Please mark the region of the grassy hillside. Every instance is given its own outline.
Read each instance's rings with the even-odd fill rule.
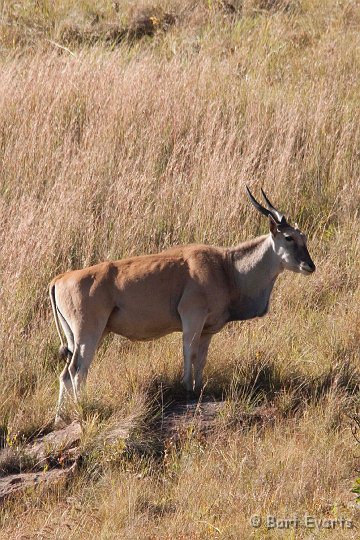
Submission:
[[[360,272],[360,77],[360,6],[356,1],[310,0],[179,1],[149,2],[72,0],[9,1],[2,3],[0,29],[0,427],[4,444],[18,445],[50,427],[55,411],[61,366],[57,360],[58,341],[47,293],[48,282],[58,273],[108,259],[153,252],[178,243],[199,242],[231,246],[266,231],[266,223],[249,204],[243,190],[246,181],[257,195],[261,185],[286,215],[309,235],[309,248],[318,270],[311,278],[284,273],[276,283],[270,314],[263,319],[230,325],[213,339],[206,370],[206,395],[225,398],[226,405],[217,431],[206,439],[190,431],[176,448],[170,440],[160,449],[148,428],[164,401],[178,397],[181,372],[181,336],[175,334],[152,343],[136,344],[111,336],[101,348],[91,368],[84,405],[76,412],[84,420],[84,464],[72,482],[54,489],[26,495],[4,505],[1,538],[205,539],[210,538],[309,538],[310,530],[300,529],[293,533],[251,528],[248,518],[253,514],[289,517],[308,513],[318,518],[346,517],[359,524],[359,514],[351,490],[358,466],[358,447],[350,431],[350,419],[359,407]],[[95,444],[96,435],[121,419],[131,424],[135,454]],[[240,421],[241,413],[254,411],[259,404],[275,413],[248,424]],[[336,538],[356,538],[356,529],[337,529]],[[314,538],[326,538],[330,531],[316,528]]]

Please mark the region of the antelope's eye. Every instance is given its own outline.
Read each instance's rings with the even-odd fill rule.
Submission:
[[[293,238],[290,236],[285,236],[285,240],[289,242],[293,241]]]

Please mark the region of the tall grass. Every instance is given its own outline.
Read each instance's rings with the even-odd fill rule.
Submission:
[[[7,3],[3,10],[0,74],[0,352],[1,358],[0,421],[3,434],[29,438],[47,427],[53,418],[57,396],[57,338],[47,297],[47,284],[55,274],[108,259],[153,252],[178,243],[197,242],[232,245],[266,231],[266,225],[249,204],[244,193],[245,181],[257,192],[261,185],[287,216],[309,234],[309,247],[318,269],[313,277],[281,275],[274,292],[271,314],[262,320],[232,325],[214,338],[206,371],[208,393],[226,397],[229,406],[222,426],[206,443],[195,436],[160,462],[147,454],[136,462],[102,460],[98,476],[85,471],[70,487],[20,500],[4,509],[4,535],[44,534],[48,537],[87,538],[92,534],[105,538],[240,538],[253,532],[247,521],[250,514],[316,512],[320,517],[341,514],[355,517],[350,491],[355,469],[347,417],[357,408],[359,327],[360,323],[359,255],[360,93],[358,35],[360,10],[356,2],[303,2],[233,2],[234,10],[224,8],[225,2],[146,2],[143,6],[176,15],[176,25],[135,42],[123,41],[117,47],[105,40],[96,24],[127,26],[139,16],[131,2],[121,2],[117,8],[107,2],[39,2]],[[175,388],[181,372],[180,336],[173,335],[151,344],[130,344],[117,337],[106,340],[90,371],[88,395],[101,425],[121,417],[140,418],[146,399],[153,400],[152,384]],[[239,411],[260,402],[278,410],[276,422],[241,430],[236,420]],[[91,47],[63,30],[76,23],[78,33],[95,27],[97,38]],[[349,531],[339,531],[337,537],[350,538]]]

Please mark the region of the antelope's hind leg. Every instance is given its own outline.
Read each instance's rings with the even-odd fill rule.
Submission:
[[[64,422],[62,418],[67,398],[71,398],[76,404],[80,396],[81,389],[86,381],[88,370],[97,348],[104,334],[104,328],[105,324],[94,324],[86,330],[79,328],[74,324],[69,323],[63,316],[59,317],[63,329],[67,339],[67,347],[62,348],[62,355],[66,360],[66,364],[60,375],[60,384],[59,397],[55,424],[58,425]]]
[[[66,363],[59,377],[59,396],[55,420],[55,425],[59,427],[63,422],[62,414],[67,397],[74,398],[73,387],[68,367],[69,367],[69,363],[73,354],[74,346],[74,335],[69,325],[66,320],[58,310],[58,317],[67,341],[67,346],[61,346],[59,353],[61,357]]]
[[[92,331],[82,332],[75,338],[75,345],[74,352],[69,365],[69,373],[71,380],[74,394],[75,402],[78,402],[82,389],[86,382],[89,368],[98,347],[102,339],[103,333],[103,327]]]

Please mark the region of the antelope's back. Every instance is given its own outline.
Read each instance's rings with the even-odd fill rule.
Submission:
[[[216,263],[218,256],[217,252],[213,253],[211,248],[207,246],[190,245],[171,249],[155,255],[142,256],[118,261],[114,264],[117,270],[115,282],[116,306],[108,321],[108,329],[132,339],[151,339],[175,331],[181,330],[181,322],[178,310],[179,303],[185,290],[190,287],[195,287],[205,295],[214,293],[214,284],[215,274],[220,271],[221,264]]]

